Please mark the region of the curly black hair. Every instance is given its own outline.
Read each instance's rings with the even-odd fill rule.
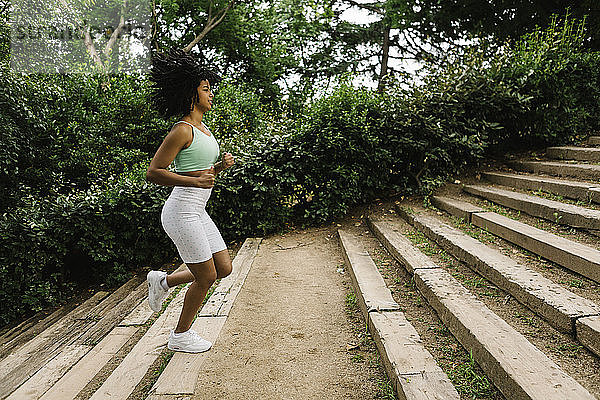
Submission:
[[[151,84],[151,100],[154,106],[161,116],[166,119],[176,115],[181,117],[190,113],[193,109],[193,105],[199,100],[197,90],[201,81],[206,80],[213,86],[220,82],[222,78],[213,69],[203,64],[191,55],[179,49],[171,49],[167,52],[158,52],[152,58],[152,63],[150,75]]]

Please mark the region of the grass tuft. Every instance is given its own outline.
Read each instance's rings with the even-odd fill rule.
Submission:
[[[345,303],[348,308],[352,310],[353,310],[356,308],[357,304],[357,300],[356,296],[354,292],[348,292],[346,295]]]
[[[387,379],[383,380],[382,378],[382,380],[378,380],[378,391],[375,398],[389,400],[393,400],[397,399],[396,395],[395,394],[394,389],[390,381]]]
[[[449,372],[448,376],[463,398],[463,396],[474,399],[486,398],[490,398],[495,395],[496,391],[494,387],[487,377],[478,373],[476,364],[470,350],[469,355],[469,360],[465,363],[457,365]]]

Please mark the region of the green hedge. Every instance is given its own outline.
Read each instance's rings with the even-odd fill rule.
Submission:
[[[176,250],[160,226],[160,212],[167,189],[144,183],[145,169],[138,166],[136,170],[84,191],[77,190],[51,199],[32,196],[23,199],[23,205],[9,210],[0,216],[0,275],[2,279],[0,286],[0,321],[7,323],[13,319],[64,301],[71,295],[78,285],[104,283],[110,287],[119,284],[128,279],[128,271],[144,266],[158,265],[172,258]]]
[[[423,90],[439,92],[432,96],[454,103],[459,111],[472,119],[489,121],[497,128],[482,139],[495,152],[535,148],[575,142],[581,135],[600,130],[600,53],[585,51],[584,44],[587,39],[583,22],[564,17],[554,19],[549,27],[527,34],[514,43],[506,43],[499,47],[491,47],[483,40],[467,49],[463,54],[450,54],[447,63],[433,71],[426,80]]]
[[[317,101],[295,119],[274,116],[247,87],[225,82],[218,90],[216,108],[207,115],[207,123],[221,141],[221,149],[236,155],[236,165],[218,177],[208,209],[227,241],[276,232],[292,222],[306,225],[322,223],[343,215],[350,207],[393,192],[402,194],[425,193],[469,167],[473,167],[492,152],[572,142],[585,132],[600,129],[600,82],[599,53],[586,53],[580,45],[586,36],[578,23],[566,20],[499,49],[489,49],[481,43],[449,58],[449,62],[431,71],[423,83],[404,89],[393,83],[384,95],[342,82],[334,93]],[[174,121],[160,121],[148,106],[148,82],[143,78],[78,76],[16,77],[5,71],[0,74],[0,118],[3,125],[0,150],[2,207],[0,211],[0,323],[7,323],[66,300],[80,285],[104,283],[111,286],[124,282],[128,270],[142,266],[155,266],[177,254],[160,225],[160,211],[170,189],[144,182],[147,163]]]

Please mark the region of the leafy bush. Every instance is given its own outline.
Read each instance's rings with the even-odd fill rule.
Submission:
[[[494,144],[514,144],[519,146],[524,144],[528,147],[535,147],[572,142],[576,135],[599,128],[600,94],[600,52],[586,52],[583,45],[586,39],[584,22],[571,19],[567,16],[563,20],[555,18],[550,26],[544,30],[540,29],[524,36],[511,48],[507,55],[498,59],[498,68],[490,71],[489,79],[496,82],[501,81],[512,82],[523,95],[531,98],[529,110],[518,120],[519,124],[511,131],[507,130],[505,135],[495,139]]]
[[[19,197],[17,193],[23,188],[38,187],[49,187],[59,176],[55,169],[50,168],[47,158],[51,155],[45,151],[53,140],[53,132],[51,128],[51,119],[42,117],[51,111],[45,99],[51,96],[52,90],[41,84],[38,88],[31,79],[12,74],[6,67],[0,69],[0,121],[3,127],[0,134],[0,209],[14,204]],[[41,165],[45,168],[43,172],[36,167]]]
[[[168,189],[145,183],[145,165],[141,164],[116,179],[110,179],[102,184],[83,191],[76,190],[52,199],[29,196],[23,200],[23,204],[0,215],[0,274],[2,278],[0,286],[0,322],[7,323],[14,318],[62,302],[76,290],[78,285],[104,283],[110,287],[127,280],[131,269],[147,265],[157,265],[171,258],[176,250],[160,226],[160,213]]]
[[[212,110],[206,114],[206,124],[210,127],[211,131],[218,133],[220,142],[229,145],[245,146],[251,144],[255,136],[262,130],[264,130],[269,113],[261,102],[261,98],[249,87],[245,83],[233,82],[224,79],[215,89],[214,106]]]
[[[89,75],[39,75],[28,77],[17,75],[5,69],[0,69],[0,120],[4,127],[0,137],[0,161],[2,165],[0,184],[2,200],[0,208],[18,205],[21,197],[28,195],[46,196],[53,197],[60,193],[67,193],[74,188],[84,190],[95,182],[104,180],[123,171],[126,167],[147,159],[150,151],[154,152],[162,137],[156,126],[159,120],[150,110],[144,99],[145,82],[141,84],[135,77],[119,76],[105,77]]]
[[[368,91],[354,89],[347,83],[343,83],[332,95],[320,100],[313,104],[307,116],[306,123],[294,138],[293,147],[298,148],[302,157],[298,157],[297,168],[300,172],[296,196],[298,200],[296,215],[308,222],[319,223],[329,220],[345,213],[350,206],[367,201],[377,195],[385,188],[389,188],[391,183],[390,169],[393,157],[382,136],[381,121],[382,113],[379,97]]]
[[[482,41],[460,53],[450,55],[446,64],[432,69],[423,84],[404,90],[395,85],[383,96],[342,84],[332,95],[318,101],[310,108],[303,125],[288,146],[301,154],[296,166],[298,183],[293,192],[298,201],[293,214],[308,222],[320,223],[344,214],[348,207],[371,200],[385,192],[426,193],[450,177],[473,165],[490,153],[512,149],[525,149],[570,142],[586,131],[597,129],[600,124],[600,58],[600,53],[586,52],[582,45],[585,38],[583,22],[574,21],[567,16],[563,20],[555,19],[549,28],[526,35],[515,44],[509,43],[493,51]]]
[[[452,102],[459,113],[475,122],[486,121],[493,130],[486,130],[482,137],[488,149],[497,152],[520,149],[536,148],[573,142],[580,135],[599,129],[600,125],[600,52],[588,52],[583,45],[586,39],[584,22],[567,17],[554,19],[550,26],[525,35],[514,43],[508,42],[498,48],[481,39],[461,53],[450,54],[446,63],[431,72],[421,90],[428,91],[441,99],[443,92],[447,101]],[[449,121],[454,117],[450,114],[444,120]]]
[[[222,152],[228,151],[236,155],[236,166],[219,176],[207,208],[226,240],[273,233],[294,222],[306,225],[331,221],[356,205],[393,192],[401,194],[425,193],[493,152],[513,148],[522,149],[575,141],[580,133],[600,129],[600,53],[587,52],[580,46],[585,37],[581,24],[567,19],[494,50],[481,41],[460,54],[450,54],[447,63],[432,70],[422,84],[403,89],[396,83],[384,95],[353,87],[344,79],[333,93],[290,118],[263,107],[250,88],[226,82],[221,85],[214,110],[207,114],[207,124],[220,140]],[[0,324],[66,300],[78,284],[103,283],[113,286],[124,281],[130,268],[162,263],[177,252],[160,225],[160,211],[170,189],[144,182],[147,163],[174,121],[161,121],[149,107],[147,100],[148,83],[143,77],[53,76],[20,77],[3,70],[0,74],[0,166],[0,302]]]
[[[226,239],[230,239],[267,234],[281,230],[289,222],[292,212],[291,205],[294,187],[298,179],[298,166],[303,156],[297,147],[290,144],[290,134],[284,136],[268,135],[258,136],[252,146],[235,154],[237,158],[234,167],[217,178],[213,192],[214,198],[209,201],[207,209]]]

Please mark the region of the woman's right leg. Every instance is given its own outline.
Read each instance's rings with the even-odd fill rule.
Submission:
[[[170,288],[175,287],[181,284],[192,282],[196,279],[195,278],[192,272],[188,270],[183,271],[174,272],[166,276],[167,284]]]
[[[217,273],[215,267],[213,259],[211,257],[209,260],[199,263],[192,263],[186,264],[194,278],[193,282],[188,288],[185,296],[182,310],[175,333],[185,332],[190,329],[194,318],[203,302],[209,289],[215,281],[217,277]],[[169,279],[169,287],[171,280]]]

